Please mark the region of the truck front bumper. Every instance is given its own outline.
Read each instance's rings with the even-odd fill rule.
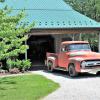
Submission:
[[[87,73],[98,74],[96,73],[100,72],[100,67],[97,67],[93,68],[89,69],[91,68],[83,69],[81,69],[81,73]]]

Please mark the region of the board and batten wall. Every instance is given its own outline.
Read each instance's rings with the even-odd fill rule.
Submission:
[[[66,41],[70,41],[74,40],[75,41],[79,40],[79,36],[80,38],[79,34],[55,34],[53,35],[52,35],[54,39],[55,51],[55,52],[59,52],[61,42]]]

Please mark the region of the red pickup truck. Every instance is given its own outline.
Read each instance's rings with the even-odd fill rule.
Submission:
[[[79,72],[80,73],[85,73],[85,72],[89,73],[98,74],[96,73],[100,71],[100,54],[95,52],[92,52],[90,46],[88,42],[84,41],[64,41],[66,42],[62,42],[60,46],[60,49],[58,53],[47,53],[47,55],[46,66],[48,67],[48,71],[59,70],[68,71],[69,75],[72,77],[77,76]]]

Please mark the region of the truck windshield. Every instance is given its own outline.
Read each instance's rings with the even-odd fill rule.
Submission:
[[[70,44],[68,48],[70,52],[71,49],[71,51],[74,50],[87,50],[91,51],[90,45],[88,44]]]

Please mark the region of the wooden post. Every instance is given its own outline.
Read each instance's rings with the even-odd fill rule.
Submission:
[[[100,31],[99,33],[99,42],[98,49],[100,53]]]
[[[79,39],[81,42],[82,38],[82,34],[80,33]]]
[[[55,51],[58,52],[59,52],[61,42],[61,38],[60,35],[56,35],[55,38]]]
[[[75,38],[74,33],[72,37],[72,38],[74,42]]]
[[[27,54],[27,49],[25,55],[25,60],[27,60],[28,59]],[[27,42],[28,38],[25,42],[25,45],[27,45]],[[28,34],[27,37],[29,38]]]

